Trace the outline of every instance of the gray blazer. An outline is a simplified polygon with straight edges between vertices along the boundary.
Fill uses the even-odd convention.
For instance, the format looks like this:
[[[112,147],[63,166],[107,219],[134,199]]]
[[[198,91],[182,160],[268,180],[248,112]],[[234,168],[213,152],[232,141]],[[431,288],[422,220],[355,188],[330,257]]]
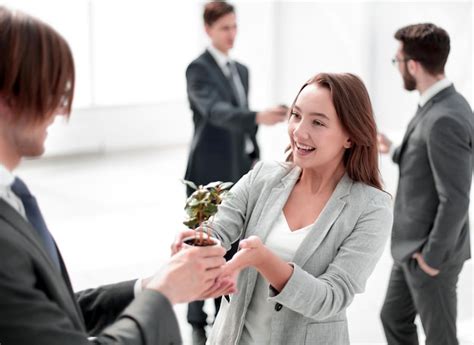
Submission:
[[[275,305],[271,323],[271,344],[326,344],[330,345],[349,344],[349,339],[346,316],[346,309],[352,301],[355,294],[363,292],[366,282],[382,253],[392,225],[391,197],[386,193],[361,183],[353,182],[348,176],[344,175],[305,240],[297,250],[293,259],[294,271],[286,285],[277,295],[270,287],[268,302]],[[265,241],[301,173],[301,169],[289,163],[264,163],[260,162],[232,188],[232,196],[221,205],[213,223],[215,234],[227,248],[238,239],[256,235]],[[238,344],[244,324],[246,312],[254,290],[258,273],[254,268],[247,268],[240,273],[237,285],[238,293],[232,296],[229,304],[224,298],[210,338],[210,344]]]
[[[178,324],[171,305],[167,299],[159,293],[150,290],[144,291],[134,299],[133,292],[134,281],[104,286],[74,294],[65,265],[60,257],[61,271],[56,268],[46,251],[38,234],[21,215],[2,199],[0,199],[0,343],[7,345],[88,345],[99,344],[106,345],[181,344]],[[87,341],[90,335],[96,336],[94,340]]]
[[[400,173],[394,211],[394,223],[392,235],[392,254],[396,262],[408,261],[414,252],[421,251],[426,262],[433,267],[442,269],[450,265],[460,264],[470,257],[469,221],[468,216],[473,164],[472,148],[473,150],[474,117],[467,101],[455,90],[454,86],[450,86],[434,96],[419,110],[409,125],[402,143],[394,152],[393,161],[398,164]]]

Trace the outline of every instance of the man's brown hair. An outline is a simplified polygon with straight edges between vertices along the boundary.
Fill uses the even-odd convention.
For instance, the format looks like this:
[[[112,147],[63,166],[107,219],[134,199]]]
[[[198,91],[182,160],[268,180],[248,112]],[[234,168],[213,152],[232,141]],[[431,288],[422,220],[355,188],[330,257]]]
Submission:
[[[328,89],[338,117],[344,130],[347,132],[352,144],[350,148],[346,149],[343,159],[344,166],[347,173],[350,178],[355,181],[364,183],[375,188],[382,189],[381,179],[378,164],[377,130],[372,107],[369,95],[362,80],[356,75],[348,73],[320,73],[308,80],[301,88],[292,104],[291,108],[292,110],[302,90],[307,86],[313,84]],[[290,151],[287,161],[294,161]]]
[[[423,23],[421,24],[409,25],[401,28],[395,33],[394,37],[403,44],[403,50],[406,59],[412,59],[419,62],[427,72],[433,75],[444,73],[444,69],[450,50],[450,39],[448,33],[443,29],[431,23]]]
[[[29,15],[0,6],[0,96],[13,113],[12,121],[20,121],[33,122],[40,121],[50,116],[57,110],[61,108],[66,114],[70,114],[73,97],[75,78],[73,57],[70,49],[65,39],[47,24]]]
[[[206,4],[204,8],[204,13],[203,15],[204,23],[209,26],[213,24],[219,19],[224,16],[230,13],[235,13],[234,7],[230,4],[224,1],[213,1]]]

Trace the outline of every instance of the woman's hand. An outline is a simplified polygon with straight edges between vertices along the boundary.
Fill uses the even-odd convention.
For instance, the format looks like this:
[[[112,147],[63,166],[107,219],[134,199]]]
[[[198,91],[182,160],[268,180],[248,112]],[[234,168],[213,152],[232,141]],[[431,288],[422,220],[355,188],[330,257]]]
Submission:
[[[265,246],[261,241],[259,237],[255,236],[250,236],[250,237],[241,241],[239,247],[239,251],[235,254],[231,260],[227,262],[221,275],[222,278],[227,276],[236,278],[236,277],[240,271],[247,267],[254,267],[258,270],[265,260],[265,256],[268,250]]]
[[[240,242],[240,249],[229,262],[225,264],[218,280],[228,278],[235,281],[240,271],[247,267],[254,267],[270,284],[278,292],[282,290],[290,278],[293,273],[293,266],[279,257],[266,247],[258,237],[254,236],[250,237]]]

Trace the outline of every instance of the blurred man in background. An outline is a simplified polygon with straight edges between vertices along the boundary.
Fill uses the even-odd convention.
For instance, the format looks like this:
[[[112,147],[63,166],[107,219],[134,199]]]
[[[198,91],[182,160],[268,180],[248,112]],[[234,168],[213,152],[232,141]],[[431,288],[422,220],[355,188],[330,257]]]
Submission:
[[[259,148],[256,137],[259,124],[273,125],[286,120],[287,107],[277,106],[261,111],[250,110],[248,102],[249,82],[249,72],[247,67],[231,58],[228,54],[233,47],[237,32],[237,25],[234,7],[223,1],[213,1],[204,6],[204,26],[211,43],[205,51],[187,67],[186,73],[188,98],[193,115],[194,131],[185,178],[199,185],[215,181],[237,182],[253,165],[259,158]],[[204,301],[190,303],[187,318],[193,329],[193,344],[205,344],[206,338],[205,327],[207,323],[207,314],[202,310]],[[230,258],[237,248],[237,242],[225,258]],[[216,300],[216,314],[221,300]],[[188,196],[193,192],[188,188],[187,192]]]

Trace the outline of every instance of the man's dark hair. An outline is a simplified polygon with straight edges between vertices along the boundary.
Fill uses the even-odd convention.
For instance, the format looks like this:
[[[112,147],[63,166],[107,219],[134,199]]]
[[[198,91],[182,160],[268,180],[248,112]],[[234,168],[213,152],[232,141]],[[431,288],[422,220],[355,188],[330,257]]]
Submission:
[[[450,39],[448,33],[443,29],[431,23],[424,23],[420,24],[409,25],[401,28],[393,36],[403,44],[403,51],[406,59],[412,59],[418,61],[428,73],[435,75],[436,74],[444,73],[444,69],[450,50]]]
[[[234,7],[230,4],[224,1],[213,1],[206,4],[204,10],[203,18],[206,25],[210,26],[216,22],[220,18],[230,13],[235,13]]]

